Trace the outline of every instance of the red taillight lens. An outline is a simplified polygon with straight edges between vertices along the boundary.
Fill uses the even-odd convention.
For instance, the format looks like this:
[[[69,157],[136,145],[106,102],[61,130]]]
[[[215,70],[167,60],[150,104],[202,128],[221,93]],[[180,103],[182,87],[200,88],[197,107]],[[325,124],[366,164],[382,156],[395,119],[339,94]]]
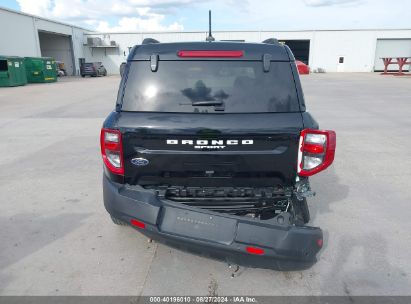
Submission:
[[[264,253],[264,249],[259,248],[250,246],[247,246],[246,249],[247,252],[251,254],[258,255],[263,255]]]
[[[335,155],[336,143],[336,134],[334,131],[326,130],[322,130],[304,129],[301,133],[300,137],[298,159],[298,174],[301,176],[311,176],[325,169],[332,164]]]
[[[182,50],[177,52],[178,57],[192,57],[197,58],[206,57],[219,58],[217,57],[224,58],[237,58],[242,57],[244,53],[243,51],[235,50],[186,50]]]
[[[106,166],[112,173],[122,175],[124,174],[123,151],[122,150],[122,137],[120,131],[116,130],[106,129],[103,128],[101,131],[100,141],[101,147],[101,152],[104,163]]]

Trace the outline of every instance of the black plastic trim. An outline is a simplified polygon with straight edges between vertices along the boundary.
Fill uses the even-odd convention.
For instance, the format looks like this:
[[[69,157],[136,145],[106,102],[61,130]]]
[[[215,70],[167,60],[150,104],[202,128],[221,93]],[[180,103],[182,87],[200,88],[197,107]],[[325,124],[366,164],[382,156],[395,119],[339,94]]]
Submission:
[[[136,230],[152,238],[182,249],[245,266],[287,270],[306,269],[316,262],[316,254],[320,249],[316,241],[323,238],[321,229],[316,227],[294,226],[287,223],[280,224],[275,220],[261,221],[249,218],[211,212],[158,198],[153,191],[137,186],[130,187],[113,183],[105,175],[103,179],[104,203],[107,210],[112,216],[126,222],[134,218],[145,223],[146,228]],[[264,255],[252,255],[246,252],[246,246],[254,246],[264,249]],[[218,231],[227,231],[221,236]]]

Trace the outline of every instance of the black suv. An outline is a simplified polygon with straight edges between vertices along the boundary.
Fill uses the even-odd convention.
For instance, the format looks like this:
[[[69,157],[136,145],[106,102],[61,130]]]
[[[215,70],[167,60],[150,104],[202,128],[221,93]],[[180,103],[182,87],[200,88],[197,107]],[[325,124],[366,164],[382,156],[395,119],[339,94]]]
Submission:
[[[107,76],[107,71],[106,69],[101,62],[95,62],[91,63],[85,63],[81,64],[80,69],[80,73],[82,77],[85,77],[87,75],[96,77],[101,76]]]
[[[307,178],[325,169],[333,162],[336,144],[335,131],[319,130],[318,124],[307,111],[294,58],[289,48],[271,39],[261,43],[209,42],[175,43],[157,43],[151,39],[146,43],[136,46],[131,50],[122,77],[115,109],[105,120],[101,133],[101,151],[104,163],[103,189],[105,206],[115,223],[131,225],[149,237],[173,246],[242,265],[286,270],[307,268],[316,261],[316,255],[323,245],[323,234],[319,227],[304,226],[310,219],[306,197],[313,195]]]

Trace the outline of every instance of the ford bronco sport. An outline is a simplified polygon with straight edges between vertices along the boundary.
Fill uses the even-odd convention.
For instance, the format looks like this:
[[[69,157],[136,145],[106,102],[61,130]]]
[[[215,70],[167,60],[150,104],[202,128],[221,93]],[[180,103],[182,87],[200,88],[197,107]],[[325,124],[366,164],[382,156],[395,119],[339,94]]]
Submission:
[[[308,177],[325,169],[333,162],[337,138],[333,131],[319,130],[318,124],[307,111],[294,57],[289,48],[272,39],[259,43],[217,42],[159,43],[152,38],[131,49],[121,80],[115,109],[105,120],[101,133],[101,151],[104,164],[103,188],[105,206],[115,224],[129,224],[148,237],[173,246],[212,257],[221,258],[236,264],[284,270],[309,268],[316,260],[316,255],[323,245],[323,235],[320,228],[305,225],[310,219],[306,198],[313,194],[310,188]]]

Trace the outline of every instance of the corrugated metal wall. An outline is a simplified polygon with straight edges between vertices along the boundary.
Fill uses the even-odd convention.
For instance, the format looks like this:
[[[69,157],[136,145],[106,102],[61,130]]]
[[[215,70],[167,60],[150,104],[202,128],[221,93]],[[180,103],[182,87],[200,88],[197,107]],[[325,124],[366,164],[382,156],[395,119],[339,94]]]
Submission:
[[[271,31],[217,31],[213,32],[213,36],[218,40],[243,40],[251,42],[260,42],[268,38],[274,37],[280,40],[310,40],[309,57],[309,64],[312,69],[321,68],[328,72],[370,72],[374,70],[377,39],[389,37],[390,38],[404,38],[411,37],[411,30],[343,30],[341,31],[283,31],[279,32]],[[204,41],[208,33],[204,32],[176,32],[154,33],[119,33],[86,35],[102,37],[105,36],[119,44],[119,49],[103,51],[102,49],[91,51],[90,47],[85,46],[86,57],[88,61],[100,61],[104,63],[108,69],[109,73],[119,73],[119,67],[121,63],[125,61],[128,54],[129,48],[136,44],[140,44],[144,38],[149,37],[156,39],[162,42],[187,41]],[[339,64],[339,57],[344,57],[344,64]],[[399,44],[396,49],[402,48]],[[407,51],[402,49],[401,52]]]
[[[93,33],[81,28],[29,15],[0,8],[0,28],[6,28],[13,27],[13,31],[0,30],[0,54],[7,55],[30,56],[40,56],[40,47],[38,31],[44,31],[66,35],[70,37],[74,56],[74,66],[77,75],[79,70],[79,58],[84,58],[88,61],[102,61],[110,74],[118,74],[120,64],[125,61],[131,47],[142,42],[143,38],[150,37],[163,42],[186,41],[204,41],[207,35],[207,31],[187,32],[124,33]],[[364,30],[278,31],[214,31],[213,35],[218,40],[243,40],[253,42],[260,42],[268,38],[274,37],[280,40],[310,40],[309,57],[309,64],[312,69],[321,68],[329,72],[343,71],[348,72],[370,72],[374,70],[374,65],[378,68],[379,63],[377,59],[382,48],[377,41],[388,39],[411,39],[411,29],[403,30]],[[103,48],[93,49],[86,45],[88,37],[99,37],[108,43],[113,40],[118,44],[119,48]],[[411,56],[410,50],[401,43],[396,43],[390,46],[392,54],[398,53]],[[339,57],[344,57],[344,63],[339,65],[338,61]]]

